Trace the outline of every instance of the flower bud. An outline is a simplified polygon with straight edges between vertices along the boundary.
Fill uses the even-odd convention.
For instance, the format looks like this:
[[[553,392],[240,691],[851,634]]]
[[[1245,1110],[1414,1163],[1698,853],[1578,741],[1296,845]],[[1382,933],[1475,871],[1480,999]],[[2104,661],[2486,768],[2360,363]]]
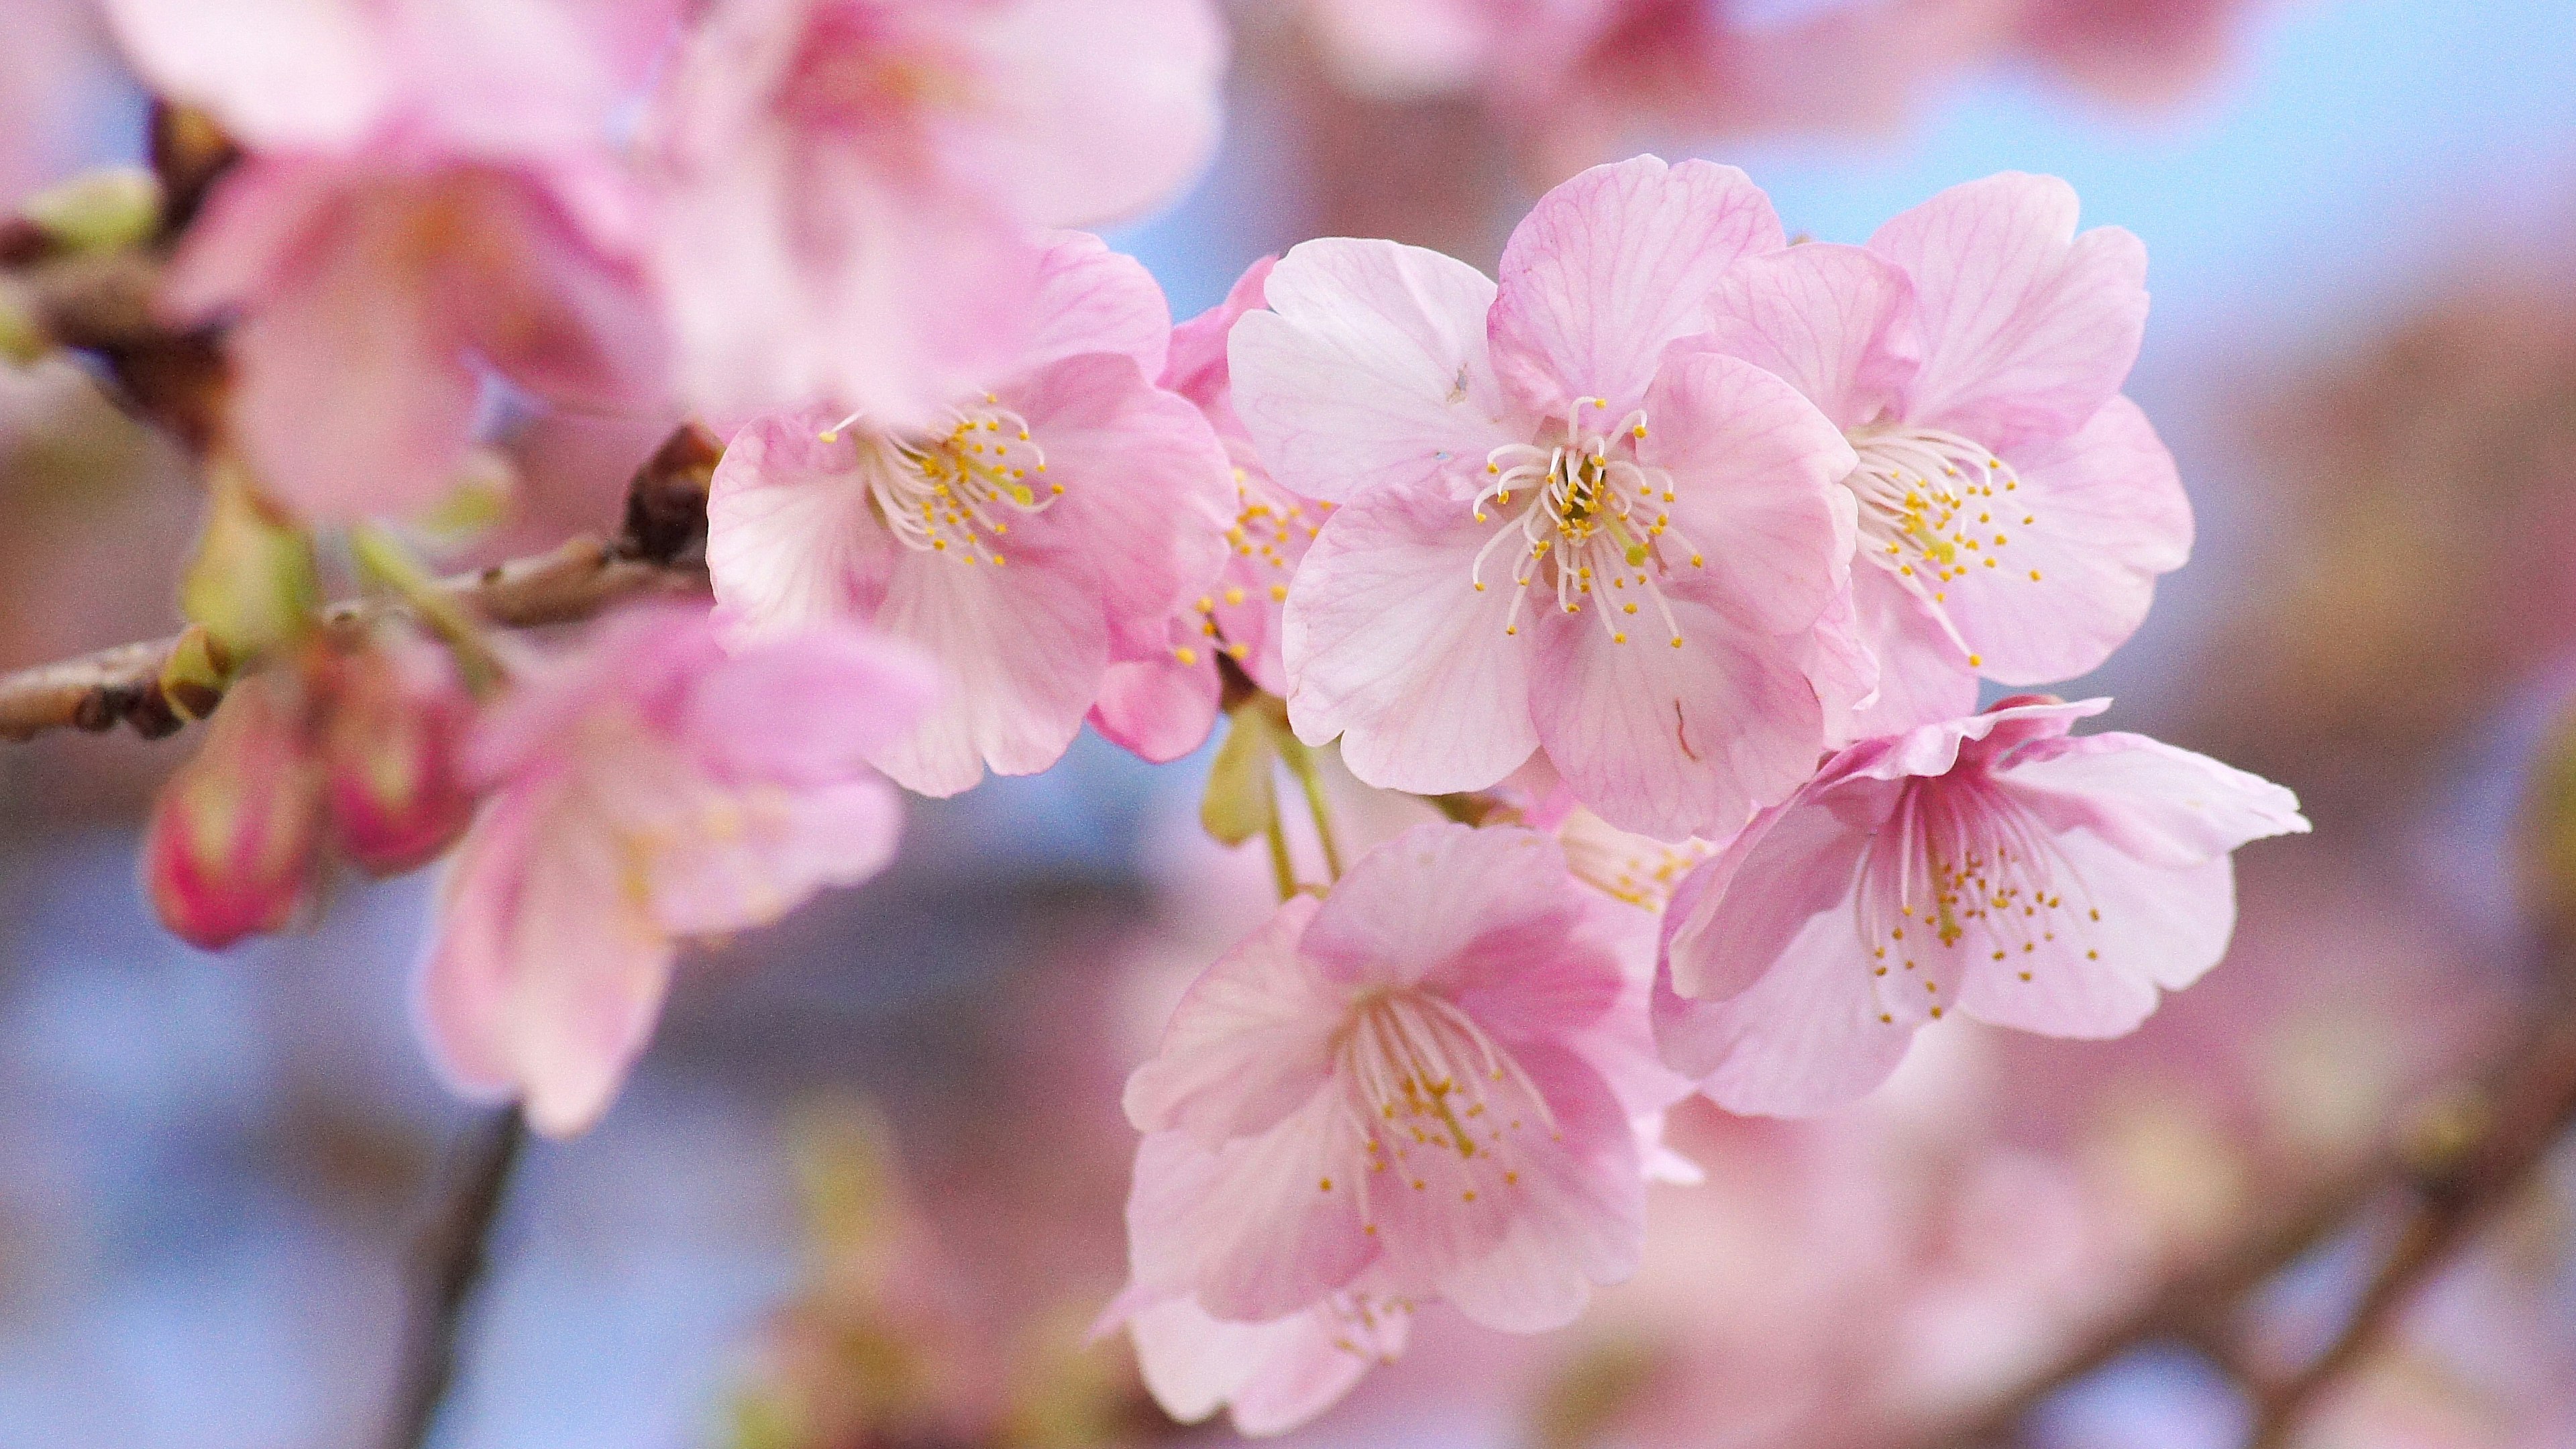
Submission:
[[[206,950],[222,949],[251,934],[276,931],[291,923],[312,891],[317,872],[320,818],[317,771],[305,737],[303,689],[291,671],[267,671],[241,680],[216,711],[203,748],[165,784],[147,829],[143,859],[146,888],[163,924],[175,935]]]
[[[446,650],[411,636],[390,636],[340,662],[333,704],[322,742],[326,796],[341,852],[367,872],[381,877],[418,868],[445,850],[469,823],[475,801],[458,778],[456,754],[472,714],[472,703]]]

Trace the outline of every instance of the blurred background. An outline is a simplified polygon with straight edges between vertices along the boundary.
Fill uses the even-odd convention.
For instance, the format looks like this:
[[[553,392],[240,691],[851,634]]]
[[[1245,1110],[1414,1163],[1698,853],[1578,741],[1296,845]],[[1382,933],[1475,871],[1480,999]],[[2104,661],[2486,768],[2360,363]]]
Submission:
[[[2200,520],[2196,556],[2101,679],[2120,720],[2297,788],[2317,833],[2246,852],[2232,957],[2126,1041],[2060,1044],[1943,1023],[1881,1094],[1842,1116],[1785,1124],[1685,1109],[1672,1135],[1709,1184],[1654,1191],[1646,1271],[1566,1332],[1513,1340],[1431,1313],[1411,1351],[1294,1443],[1536,1448],[1932,1444],[2027,1387],[2004,1432],[2063,1449],[2230,1449],[2255,1431],[2246,1386],[2188,1318],[2151,1324],[2061,1383],[2036,1379],[2158,1288],[2224,1268],[2249,1233],[2482,1106],[2470,1083],[2561,993],[2558,926],[2521,889],[2528,789],[2576,681],[2576,13],[2571,0],[2067,0],[2031,6],[2007,44],[1832,43],[1880,7],[1857,0],[1744,2],[1687,64],[1607,38],[1549,85],[1476,67],[1351,0],[1241,3],[1229,141],[1209,179],[1173,210],[1112,238],[1151,265],[1183,317],[1215,302],[1245,263],[1313,234],[1391,235],[1488,265],[1531,196],[1573,166],[1647,143],[1745,166],[1797,233],[1850,242],[1941,187],[2007,168],[2065,175],[2087,212],[2147,239],[2155,310],[2132,388],[2178,456]],[[1166,1424],[1138,1388],[1124,1342],[1084,1336],[1124,1274],[1121,1210],[1132,1143],[1116,1095],[1190,975],[1267,911],[1266,866],[1197,832],[1202,759],[1153,770],[1088,736],[1055,771],[916,808],[892,874],[692,961],[635,1084],[596,1132],[535,1147],[504,1209],[443,1444],[561,1449],[910,1449],[1230,1439]],[[368,1442],[393,1376],[408,1240],[466,1110],[444,1096],[410,1037],[406,991],[432,882],[346,883],[313,930],[216,959],[164,937],[134,883],[138,822],[186,744],[114,736],[0,747],[0,1444],[247,1449]],[[2278,1442],[2397,1449],[2576,1447],[2576,1152],[2562,1143]],[[166,632],[201,502],[171,449],[120,415],[74,365],[0,373],[0,669]],[[1,164],[60,170],[137,154],[144,106],[76,0],[0,0],[0,125],[19,130]],[[477,548],[502,556],[604,524],[663,423],[528,417],[502,433],[524,481],[518,518]],[[2328,1339],[2401,1224],[2363,1205],[2253,1286],[2228,1326],[2255,1359],[2292,1364]],[[1352,785],[1342,807],[1364,837],[1405,823]]]

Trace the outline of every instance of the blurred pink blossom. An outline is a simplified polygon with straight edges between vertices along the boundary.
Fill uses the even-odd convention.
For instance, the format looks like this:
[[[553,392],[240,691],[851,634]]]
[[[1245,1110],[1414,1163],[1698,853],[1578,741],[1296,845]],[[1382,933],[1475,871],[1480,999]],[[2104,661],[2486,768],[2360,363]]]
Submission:
[[[1236,406],[1280,482],[1303,495],[1340,495],[1290,590],[1285,623],[1290,717],[1301,738],[1317,745],[1338,735],[1353,772],[1373,785],[1428,794],[1492,787],[1542,748],[1578,798],[1615,826],[1663,837],[1727,834],[1808,777],[1836,710],[1867,693],[1869,668],[1842,621],[1852,539],[1850,506],[1835,486],[1854,454],[1827,420],[1779,379],[1730,357],[1666,348],[1706,328],[1706,299],[1728,267],[1785,245],[1767,198],[1736,169],[1642,157],[1587,172],[1544,196],[1511,237],[1497,284],[1450,257],[1384,242],[1323,240],[1296,247],[1269,278],[1270,311],[1247,314],[1232,333]]]
[[[1881,661],[1879,701],[1862,718],[1862,733],[1891,733],[1972,711],[1978,675],[2029,686],[2089,672],[2138,627],[2152,600],[2155,577],[2186,562],[2193,522],[2171,458],[2142,412],[2118,392],[2138,349],[2147,310],[2144,246],[2118,227],[2077,234],[2075,192],[2058,179],[2007,173],[1953,188],[1882,226],[1867,247],[1798,245],[1732,269],[1716,289],[1714,345],[1790,381],[1844,431],[1860,463],[1843,481],[1859,502],[1859,560],[1851,581],[1865,641]]]
[[[727,656],[703,611],[654,605],[612,616],[574,654],[537,665],[477,723],[466,761],[472,783],[491,792],[445,881],[436,935],[420,981],[422,1022],[435,1056],[461,1091],[521,1099],[535,1128],[559,1136],[584,1130],[605,1110],[656,1021],[680,941],[769,923],[821,888],[858,883],[885,866],[899,830],[899,800],[863,757],[908,726],[930,697],[929,673],[908,650],[845,624],[822,623]]]
[[[163,787],[146,830],[141,862],[146,890],[163,925],[179,938],[206,950],[219,950],[255,934],[279,931],[292,922],[311,899],[318,876],[322,844],[320,769],[305,723],[305,694],[293,671],[280,669],[256,673],[237,683],[218,708],[199,752]]]
[[[1719,856],[1695,870],[1674,900],[1654,1007],[1665,1059],[1730,1111],[1789,1115],[1826,1111],[1871,1091],[1897,1066],[1919,1026],[1953,1006],[1975,1019],[2054,1036],[2107,1037],[2129,1032],[2155,1008],[2160,992],[2189,986],[2222,956],[2235,919],[2231,851],[2250,840],[2308,829],[2287,789],[2135,734],[2068,735],[2073,722],[2108,707],[2103,699],[2069,704],[2039,699],[1857,745],[1837,755],[1791,800],[1758,816]]]
[[[1300,895],[1196,982],[1173,1017],[1159,1056],[1129,1079],[1127,1112],[1143,1132],[1128,1212],[1133,1284],[1112,1315],[1135,1322],[1149,1382],[1175,1412],[1203,1414],[1230,1397],[1244,1429],[1282,1429],[1346,1391],[1368,1361],[1400,1351],[1411,1307],[1437,1295],[1485,1326],[1531,1332],[1570,1322],[1599,1285],[1633,1271],[1642,1233],[1644,1167],[1632,1118],[1668,1104],[1671,1082],[1647,1051],[1639,1001],[1617,947],[1638,913],[1577,888],[1555,843],[1524,829],[1420,826],[1361,857],[1322,902]]]
[[[1142,658],[1168,649],[1172,613],[1216,580],[1235,494],[1225,453],[1200,410],[1149,381],[1163,372],[1171,331],[1163,295],[1142,266],[1083,233],[1060,233],[1048,246],[1025,349],[927,431],[888,429],[863,416],[837,421],[813,410],[766,416],[736,435],[716,472],[709,501],[709,560],[718,602],[749,637],[832,618],[858,618],[921,647],[945,671],[950,687],[915,729],[886,736],[870,749],[876,765],[908,788],[945,797],[974,785],[985,773],[1030,774],[1052,765],[1079,730],[1113,658]]]
[[[1222,304],[1175,328],[1162,386],[1194,401],[1211,422],[1233,465],[1236,512],[1223,573],[1214,587],[1173,617],[1167,646],[1143,659],[1113,662],[1091,718],[1101,733],[1155,763],[1179,758],[1203,742],[1212,728],[1221,692],[1218,652],[1232,659],[1252,683],[1277,696],[1289,692],[1281,652],[1281,614],[1289,582],[1319,527],[1323,506],[1299,499],[1273,483],[1233,408],[1226,340],[1242,314],[1264,306],[1263,289],[1275,259],[1263,258],[1248,269]]]
[[[956,396],[1021,354],[1040,259],[1031,228],[1094,225],[1136,213],[1170,196],[1202,167],[1215,146],[1226,37],[1210,0],[734,0],[714,8],[685,44],[651,124],[661,171],[658,252],[683,357],[683,389],[694,404],[727,419],[774,408],[834,404],[898,429],[930,425]]]
[[[251,154],[220,182],[177,259],[164,301],[188,321],[233,317],[234,427],[269,493],[321,519],[412,512],[435,502],[453,485],[470,443],[485,365],[548,399],[586,408],[650,402],[659,391],[663,343],[641,262],[638,200],[605,146],[613,111],[670,15],[669,4],[582,0],[480,0],[467,6],[418,0],[109,0],[127,52],[155,87],[207,108]]]
[[[104,83],[103,41],[89,0],[16,0],[0,10],[0,114],[10,118],[0,130],[0,213],[11,209],[60,175],[81,150],[82,126],[97,119],[88,113]]]

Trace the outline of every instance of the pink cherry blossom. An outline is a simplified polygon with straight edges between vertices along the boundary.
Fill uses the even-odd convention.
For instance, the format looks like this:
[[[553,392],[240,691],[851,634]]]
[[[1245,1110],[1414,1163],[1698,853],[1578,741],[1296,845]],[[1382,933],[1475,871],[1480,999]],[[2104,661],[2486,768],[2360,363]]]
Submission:
[[[1835,708],[1867,694],[1869,669],[1844,628],[1853,510],[1837,481],[1855,459],[1830,422],[1777,377],[1715,352],[1668,349],[1706,327],[1705,301],[1729,267],[1785,245],[1767,198],[1733,168],[1644,157],[1587,172],[1546,195],[1512,235],[1497,284],[1449,257],[1384,242],[1325,240],[1296,247],[1268,279],[1270,307],[1236,324],[1231,351],[1236,407],[1277,480],[1302,495],[1339,499],[1290,588],[1283,641],[1292,724],[1312,744],[1339,736],[1350,769],[1369,784],[1427,794],[1490,787],[1541,749],[1580,799],[1616,826],[1668,838],[1731,833],[1756,806],[1783,798],[1811,773]]]
[[[651,400],[659,388],[662,338],[642,267],[636,199],[604,147],[613,107],[669,15],[668,5],[597,0],[488,0],[467,6],[419,0],[111,0],[120,35],[146,77],[174,95],[207,106],[253,154],[219,185],[177,259],[164,301],[185,320],[236,319],[226,345],[236,373],[232,423],[269,493],[302,511],[325,518],[419,510],[451,488],[471,438],[484,366],[549,399],[592,408]]]
[[[1179,1004],[1158,1056],[1129,1079],[1128,1116],[1144,1132],[1128,1209],[1133,1283],[1112,1317],[1134,1322],[1151,1382],[1174,1412],[1199,1415],[1230,1398],[1245,1429],[1274,1429],[1321,1409],[1358,1378],[1353,1363],[1399,1351],[1410,1307],[1437,1295],[1486,1326],[1531,1332],[1571,1321],[1596,1285],[1624,1279],[1640,1250],[1644,1169],[1635,1119],[1670,1102],[1669,1078],[1648,1051],[1641,992],[1619,958],[1643,913],[1579,888],[1554,842],[1527,829],[1421,825],[1362,856],[1322,901],[1300,895],[1205,973]]]
[[[253,935],[283,930],[302,913],[314,895],[322,849],[321,769],[306,727],[306,692],[293,670],[273,668],[241,679],[219,706],[198,754],[174,774],[158,797],[145,837],[141,867],[145,888],[165,929],[201,949],[220,950]]]
[[[421,1019],[437,1060],[461,1091],[522,1100],[533,1126],[558,1136],[583,1130],[602,1113],[651,1032],[682,940],[769,923],[821,888],[860,882],[886,865],[898,833],[899,799],[862,757],[906,727],[928,698],[929,674],[907,650],[846,625],[822,625],[726,655],[713,622],[699,609],[653,605],[612,616],[575,653],[534,668],[476,724],[466,763],[472,782],[491,793],[449,872],[421,985]]]
[[[1101,733],[1155,763],[1175,759],[1203,743],[1213,725],[1222,686],[1217,656],[1222,652],[1258,687],[1277,696],[1288,693],[1281,653],[1281,615],[1290,580],[1319,527],[1323,506],[1291,495],[1272,481],[1233,408],[1226,339],[1242,314],[1264,306],[1263,288],[1275,259],[1263,258],[1246,271],[1223,303],[1173,330],[1170,356],[1161,385],[1199,405],[1233,463],[1235,515],[1223,572],[1215,584],[1174,617],[1165,646],[1146,658],[1112,663],[1091,718]]]
[[[2098,1038],[2125,1034],[2155,1009],[2160,993],[2191,985],[2223,955],[2235,918],[2231,851],[2251,840],[2309,829],[2289,791],[2201,756],[2128,733],[2070,736],[2073,721],[2101,712],[2109,702],[2037,699],[1859,744],[1840,753],[1794,798],[1761,814],[1717,857],[1694,871],[1674,900],[1653,1008],[1665,1059],[1730,1111],[1792,1115],[1823,1111],[1869,1092],[1897,1066],[1918,1026],[1954,1008],[1977,1020],[2054,1036]]]
[[[659,256],[683,352],[684,390],[698,406],[726,416],[830,402],[906,427],[933,424],[950,402],[1018,354],[1040,263],[1031,228],[1096,225],[1155,205],[1195,174],[1214,148],[1226,42],[1211,0],[741,0],[714,8],[683,49],[652,124],[663,177]]]
[[[370,875],[395,875],[426,865],[453,844],[469,823],[476,801],[459,777],[458,756],[472,717],[472,701],[446,649],[416,636],[387,634],[371,647],[334,662],[327,717],[319,728],[323,791],[339,852]]]
[[[1169,649],[1172,615],[1216,581],[1235,494],[1224,452],[1198,407],[1151,384],[1164,369],[1171,329],[1161,292],[1141,266],[1082,233],[1063,233],[1048,246],[1024,352],[977,391],[957,397],[937,428],[909,429],[803,411],[767,416],[737,433],[716,473],[709,501],[709,560],[717,599],[736,627],[752,637],[833,617],[858,618],[919,645],[945,672],[950,686],[915,729],[884,738],[870,758],[901,784],[930,795],[956,794],[985,773],[1032,774],[1059,758],[1099,696],[1111,659],[1148,657]]]
[[[2013,685],[2046,683],[2090,671],[2135,630],[2150,606],[2156,577],[2187,560],[2193,519],[2169,453],[2120,386],[2136,356],[2146,313],[2143,246],[2118,227],[2076,233],[2077,197],[2057,179],[2007,174],[1954,188],[1886,224],[1864,249],[1815,243],[1746,262],[1718,284],[1714,345],[1790,380],[1845,432],[1860,461],[1843,481],[1858,502],[1860,543],[1851,585],[1865,640],[1881,661],[1880,698],[1863,719],[1864,733],[1888,733],[1972,710],[1979,673]]]

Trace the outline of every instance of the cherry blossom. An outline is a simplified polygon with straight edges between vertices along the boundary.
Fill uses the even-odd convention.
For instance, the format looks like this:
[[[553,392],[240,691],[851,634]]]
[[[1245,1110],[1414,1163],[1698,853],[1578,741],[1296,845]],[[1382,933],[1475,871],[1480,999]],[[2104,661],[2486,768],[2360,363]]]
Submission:
[[[1860,460],[1843,481],[1858,501],[1860,544],[1852,585],[1865,640],[1881,660],[1880,699],[1864,721],[1868,733],[1887,733],[1962,714],[1974,707],[1977,675],[2028,686],[2088,672],[2134,631],[2151,603],[2155,578],[2186,561],[2193,521],[2171,458],[2142,412],[2118,392],[2139,348],[2147,307],[2144,246],[2118,227],[2076,233],[2077,197],[2058,179],[2008,173],[1954,188],[1885,224],[1865,249],[1813,243],[1747,262],[1724,277],[1717,290],[1715,345],[1792,381],[1843,430]]]
[[[483,366],[548,399],[594,408],[650,401],[660,388],[661,331],[643,273],[637,200],[604,148],[612,106],[669,14],[667,5],[535,0],[456,5],[423,0],[110,0],[121,38],[147,79],[210,110],[253,154],[221,182],[179,254],[163,300],[183,320],[235,319],[226,347],[236,375],[231,421],[269,493],[320,519],[413,512],[451,489],[473,434]]]
[[[1599,1285],[1632,1271],[1642,1230],[1644,1168],[1633,1116],[1665,1106],[1665,1074],[1646,1051],[1640,996],[1621,964],[1618,940],[1639,913],[1576,886],[1555,843],[1526,829],[1421,825],[1362,856],[1322,901],[1301,894],[1206,972],[1180,1003],[1158,1056],[1129,1079],[1128,1116],[1144,1132],[1128,1209],[1133,1283],[1111,1317],[1135,1323],[1149,1378],[1176,1413],[1203,1414],[1230,1397],[1243,1428],[1275,1429],[1321,1408],[1358,1377],[1352,1363],[1398,1352],[1411,1307],[1437,1295],[1486,1326],[1530,1332],[1569,1322]]]
[[[953,399],[1020,354],[1041,258],[1031,228],[1097,225],[1151,207],[1192,177],[1214,148],[1226,41],[1210,0],[737,0],[713,8],[684,46],[650,124],[659,165],[658,257],[682,351],[685,395],[720,418],[829,401],[905,427],[935,424]]]
[[[1848,579],[1852,508],[1833,482],[1852,467],[1853,454],[1819,412],[1773,375],[1710,351],[1667,350],[1705,325],[1704,300],[1730,266],[1784,245],[1767,198],[1735,169],[1642,157],[1587,172],[1546,195],[1512,235],[1497,284],[1451,258],[1388,243],[1328,239],[1294,248],[1269,278],[1270,311],[1246,315],[1232,334],[1236,406],[1276,478],[1299,494],[1339,498],[1291,587],[1284,626],[1291,723],[1310,744],[1340,736],[1352,771],[1370,784],[1428,794],[1493,786],[1541,748],[1578,797],[1617,826],[1663,837],[1724,834],[1804,781],[1826,739],[1828,707],[1864,696],[1869,682],[1838,614]]]
[[[1233,465],[1235,515],[1222,576],[1172,619],[1167,645],[1146,658],[1112,663],[1091,718],[1101,733],[1153,762],[1176,759],[1203,743],[1213,725],[1221,691],[1219,654],[1229,658],[1253,684],[1274,695],[1288,693],[1281,653],[1281,613],[1294,572],[1320,526],[1324,506],[1287,493],[1271,479],[1233,408],[1226,339],[1240,316],[1264,305],[1263,286],[1276,259],[1264,258],[1248,269],[1222,304],[1175,328],[1162,386],[1196,403],[1213,426]]]
[[[519,1098],[537,1130],[561,1136],[585,1129],[604,1111],[651,1032],[682,940],[769,923],[821,888],[858,883],[886,865],[899,827],[899,799],[862,757],[907,726],[928,699],[930,677],[908,650],[847,625],[821,625],[726,655],[713,621],[701,610],[647,605],[605,620],[578,651],[535,667],[478,722],[466,755],[469,779],[490,794],[445,879],[435,940],[421,976],[420,1015],[435,1056],[458,1089],[480,1096]]]
[[[709,501],[709,561],[719,605],[748,638],[833,617],[858,618],[919,645],[944,670],[950,686],[920,724],[873,745],[871,759],[898,782],[929,795],[956,794],[992,770],[1021,775],[1051,766],[1079,730],[1113,658],[1145,658],[1168,651],[1173,613],[1216,584],[1236,492],[1223,448],[1198,408],[1149,381],[1164,371],[1171,330],[1162,294],[1142,267],[1083,233],[1063,233],[1049,244],[1026,349],[981,390],[958,396],[936,428],[912,429],[806,411],[765,416],[736,435],[716,473]]]
[[[1666,1060],[1729,1110],[1788,1116],[1823,1111],[1869,1092],[1897,1066],[1918,1027],[1953,1008],[1976,1020],[2054,1036],[2097,1038],[2126,1034],[2155,1009],[2160,993],[2190,986],[2223,955],[2236,916],[2231,852],[2247,841],[2309,829],[2289,791],[2204,757],[2131,734],[2069,735],[2075,720],[2100,713],[2109,702],[2017,697],[1980,714],[1862,743],[1839,753],[1792,799],[1761,814],[1721,854],[1694,871],[1673,900],[1653,1013]]]

